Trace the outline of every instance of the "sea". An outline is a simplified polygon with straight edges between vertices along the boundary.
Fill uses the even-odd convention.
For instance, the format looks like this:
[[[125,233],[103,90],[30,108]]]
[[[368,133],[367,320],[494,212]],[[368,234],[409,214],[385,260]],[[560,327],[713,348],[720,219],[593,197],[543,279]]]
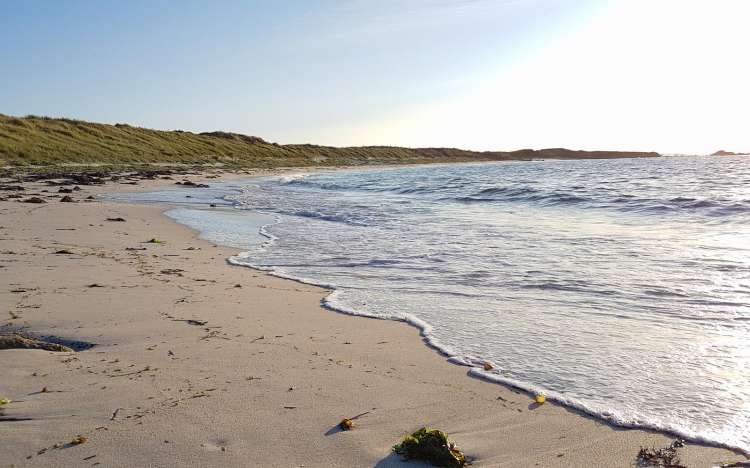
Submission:
[[[170,203],[174,207],[167,215],[201,232],[205,239],[239,249],[229,262],[331,289],[323,305],[337,312],[406,322],[420,329],[427,343],[455,364],[469,366],[468,372],[487,381],[521,388],[620,426],[662,430],[684,438],[750,452],[750,157],[715,157],[697,156],[638,159],[525,161],[301,172],[241,181],[210,183],[211,188],[181,188],[113,197],[129,201]]]

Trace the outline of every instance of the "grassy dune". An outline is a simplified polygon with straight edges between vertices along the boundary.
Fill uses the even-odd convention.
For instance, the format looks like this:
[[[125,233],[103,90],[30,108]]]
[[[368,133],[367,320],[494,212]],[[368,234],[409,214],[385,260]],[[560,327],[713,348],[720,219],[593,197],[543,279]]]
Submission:
[[[615,152],[586,152],[561,149],[523,150],[508,152],[479,152],[448,148],[412,148],[377,146],[349,147],[333,147],[304,144],[298,145],[280,145],[255,137],[224,132],[196,133],[180,131],[164,131],[135,127],[124,124],[108,125],[75,120],[31,116],[20,118],[0,114],[0,162],[5,166],[24,168],[65,165],[91,165],[130,166],[156,164],[179,164],[194,165],[217,164],[233,167],[268,167],[388,164],[533,159],[584,159],[630,157],[654,157],[657,153]]]

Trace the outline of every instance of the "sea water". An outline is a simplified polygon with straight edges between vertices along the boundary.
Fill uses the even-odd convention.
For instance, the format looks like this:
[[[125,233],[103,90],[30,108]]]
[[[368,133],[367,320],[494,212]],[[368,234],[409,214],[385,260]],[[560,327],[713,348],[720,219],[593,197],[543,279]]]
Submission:
[[[750,450],[750,157],[666,157],[662,158],[582,161],[537,161],[338,171],[265,178],[195,189],[139,195],[140,200],[185,202],[184,193],[192,193],[190,203],[224,203],[219,212],[192,209],[173,212],[175,218],[200,230],[210,239],[247,250],[230,261],[287,277],[332,288],[325,305],[342,312],[407,321],[421,328],[429,343],[449,356],[451,361],[472,366],[471,373],[493,381],[514,385],[621,425],[662,429],[687,438]],[[494,368],[485,372],[483,362],[491,362]]]

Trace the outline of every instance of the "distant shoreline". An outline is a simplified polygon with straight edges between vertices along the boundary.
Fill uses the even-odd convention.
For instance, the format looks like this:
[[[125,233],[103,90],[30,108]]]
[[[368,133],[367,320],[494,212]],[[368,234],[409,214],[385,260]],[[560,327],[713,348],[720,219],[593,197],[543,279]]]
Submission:
[[[711,154],[710,156],[750,156],[750,153],[746,152],[735,152],[721,150]]]

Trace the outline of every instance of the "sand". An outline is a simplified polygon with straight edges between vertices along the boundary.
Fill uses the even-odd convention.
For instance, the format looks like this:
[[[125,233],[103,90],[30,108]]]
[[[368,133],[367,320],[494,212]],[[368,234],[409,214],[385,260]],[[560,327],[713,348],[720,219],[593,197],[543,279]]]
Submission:
[[[226,259],[238,251],[201,241],[194,232],[162,216],[165,207],[82,200],[93,193],[152,188],[173,182],[152,180],[137,187],[110,183],[70,194],[78,203],[61,203],[40,184],[27,184],[26,196],[34,191],[49,203],[31,204],[0,200],[0,274],[2,278],[0,326],[19,328],[36,336],[52,336],[97,345],[76,353],[25,349],[0,350],[0,397],[13,400],[0,414],[0,466],[48,466],[239,466],[408,466],[389,450],[402,436],[424,425],[445,429],[477,466],[530,467],[633,467],[640,446],[667,446],[674,438],[662,434],[617,428],[554,404],[535,405],[529,395],[467,376],[468,368],[452,364],[422,342],[418,330],[403,323],[350,316],[326,310],[319,303],[328,291],[227,264]],[[686,466],[706,467],[745,458],[728,450],[690,444],[680,451]],[[336,428],[340,419],[364,413],[346,433]],[[69,444],[78,434],[86,438],[84,444]],[[155,237],[164,243],[145,243]]]

